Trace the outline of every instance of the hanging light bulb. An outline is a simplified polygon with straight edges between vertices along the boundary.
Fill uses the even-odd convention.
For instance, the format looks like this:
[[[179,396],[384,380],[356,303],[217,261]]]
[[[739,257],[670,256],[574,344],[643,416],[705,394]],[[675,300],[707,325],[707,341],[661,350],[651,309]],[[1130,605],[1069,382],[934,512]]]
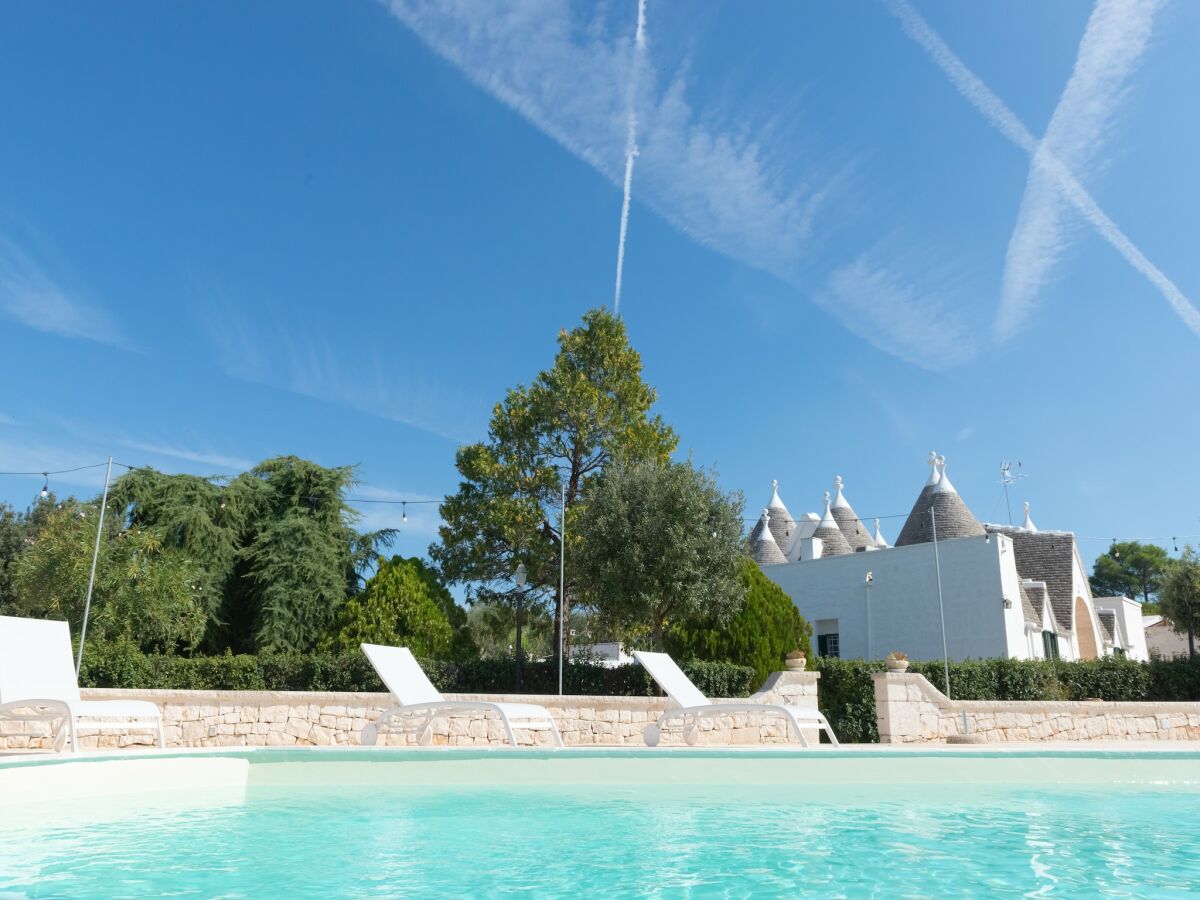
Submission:
[[[42,473],[44,478],[44,485],[40,492],[40,499],[44,500],[48,499],[49,495],[48,484],[48,473]]]
[[[406,524],[408,520],[406,510],[406,501],[402,505],[402,523]]]

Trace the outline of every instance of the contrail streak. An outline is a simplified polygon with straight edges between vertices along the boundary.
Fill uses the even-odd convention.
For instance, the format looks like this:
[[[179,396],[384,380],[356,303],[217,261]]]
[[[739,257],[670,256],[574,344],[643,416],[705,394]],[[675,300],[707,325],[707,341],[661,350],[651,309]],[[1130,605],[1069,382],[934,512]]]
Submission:
[[[645,19],[646,0],[639,0],[634,50],[628,92],[628,123],[622,208],[620,222],[614,300],[614,314],[619,317],[623,274],[623,268],[630,207],[634,163],[638,153],[636,137],[637,131],[637,119],[635,109],[638,77],[645,51]]]
[[[995,128],[1030,156],[1032,166],[1050,178],[1068,201],[1132,266],[1158,288],[1173,309],[1193,332],[1200,336],[1200,313],[1172,281],[1144,255],[1099,206],[1068,169],[1043,143],[1039,142],[1003,101],[970,70],[906,0],[883,0],[889,11],[898,18],[909,37],[922,46],[964,97],[976,107]]]

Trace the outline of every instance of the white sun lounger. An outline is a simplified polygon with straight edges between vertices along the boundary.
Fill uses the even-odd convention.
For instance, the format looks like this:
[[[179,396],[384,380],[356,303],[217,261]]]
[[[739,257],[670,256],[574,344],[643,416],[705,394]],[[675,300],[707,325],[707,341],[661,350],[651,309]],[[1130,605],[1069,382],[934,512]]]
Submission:
[[[383,682],[397,701],[397,705],[386,710],[363,730],[360,743],[371,746],[376,742],[380,727],[397,718],[416,713],[423,713],[425,717],[417,733],[419,745],[428,745],[432,737],[432,722],[437,717],[461,712],[488,711],[497,713],[504,727],[508,740],[514,748],[518,746],[513,728],[551,732],[557,748],[564,745],[557,726],[548,710],[539,705],[516,703],[448,700],[434,687],[408,648],[362,643],[361,647]]]
[[[144,701],[87,701],[81,699],[75,673],[69,628],[67,622],[0,616],[0,720],[32,722],[39,721],[59,722],[54,737],[54,748],[62,751],[69,737],[72,752],[78,749],[76,732],[77,724],[86,721],[87,727],[108,730],[127,730],[134,723],[156,731],[159,749],[164,746],[162,715],[157,705]]]
[[[633,655],[667,694],[674,707],[669,709],[654,723],[648,725],[644,731],[644,739],[647,746],[655,746],[659,743],[663,730],[678,719],[684,730],[684,739],[689,744],[695,744],[699,736],[699,720],[704,717],[721,716],[742,712],[772,713],[783,717],[794,729],[802,745],[809,747],[801,729],[802,724],[824,730],[835,747],[839,743],[826,718],[816,709],[755,701],[752,696],[748,701],[715,704],[705,697],[668,654],[639,651],[634,651]]]

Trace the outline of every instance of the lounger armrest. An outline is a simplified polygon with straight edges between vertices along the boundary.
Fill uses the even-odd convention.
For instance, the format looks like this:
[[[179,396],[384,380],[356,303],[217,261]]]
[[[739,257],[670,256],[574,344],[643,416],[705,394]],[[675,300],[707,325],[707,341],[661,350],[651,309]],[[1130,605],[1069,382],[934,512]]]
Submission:
[[[31,698],[7,702],[0,705],[0,716],[16,719],[29,718],[44,718],[50,714],[65,716],[70,714],[69,704],[64,700],[45,698]],[[35,710],[35,715],[18,714],[16,710]]]

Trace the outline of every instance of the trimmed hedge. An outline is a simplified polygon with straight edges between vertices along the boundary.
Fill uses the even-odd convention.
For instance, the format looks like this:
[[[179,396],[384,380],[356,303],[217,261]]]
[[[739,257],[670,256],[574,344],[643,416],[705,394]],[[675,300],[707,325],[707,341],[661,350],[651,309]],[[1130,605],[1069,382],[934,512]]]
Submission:
[[[949,664],[953,699],[978,700],[1082,700],[1092,698],[1110,701],[1200,701],[1200,660],[1154,660],[1144,663],[1114,657],[1076,662],[1003,659],[971,660]],[[883,661],[846,660],[820,657],[812,662],[822,674],[819,686],[819,705],[842,742],[878,742],[878,735],[872,674],[885,669]],[[908,671],[922,674],[937,688],[945,693],[944,665],[938,661],[913,662]]]
[[[86,649],[79,681],[82,686],[135,689],[211,690],[380,691],[386,690],[362,653],[289,655],[277,654],[186,657],[144,655],[128,645],[89,645]],[[477,659],[464,662],[421,660],[421,664],[435,686],[447,693],[512,693],[514,689],[514,665],[512,660]],[[565,667],[563,677],[565,694],[629,696],[652,696],[656,693],[645,670],[635,664],[611,668],[576,660]],[[692,660],[681,666],[703,693],[715,697],[746,697],[756,686],[754,668],[727,663]],[[523,669],[524,692],[538,694],[557,693],[557,666],[552,662],[526,662]]]

